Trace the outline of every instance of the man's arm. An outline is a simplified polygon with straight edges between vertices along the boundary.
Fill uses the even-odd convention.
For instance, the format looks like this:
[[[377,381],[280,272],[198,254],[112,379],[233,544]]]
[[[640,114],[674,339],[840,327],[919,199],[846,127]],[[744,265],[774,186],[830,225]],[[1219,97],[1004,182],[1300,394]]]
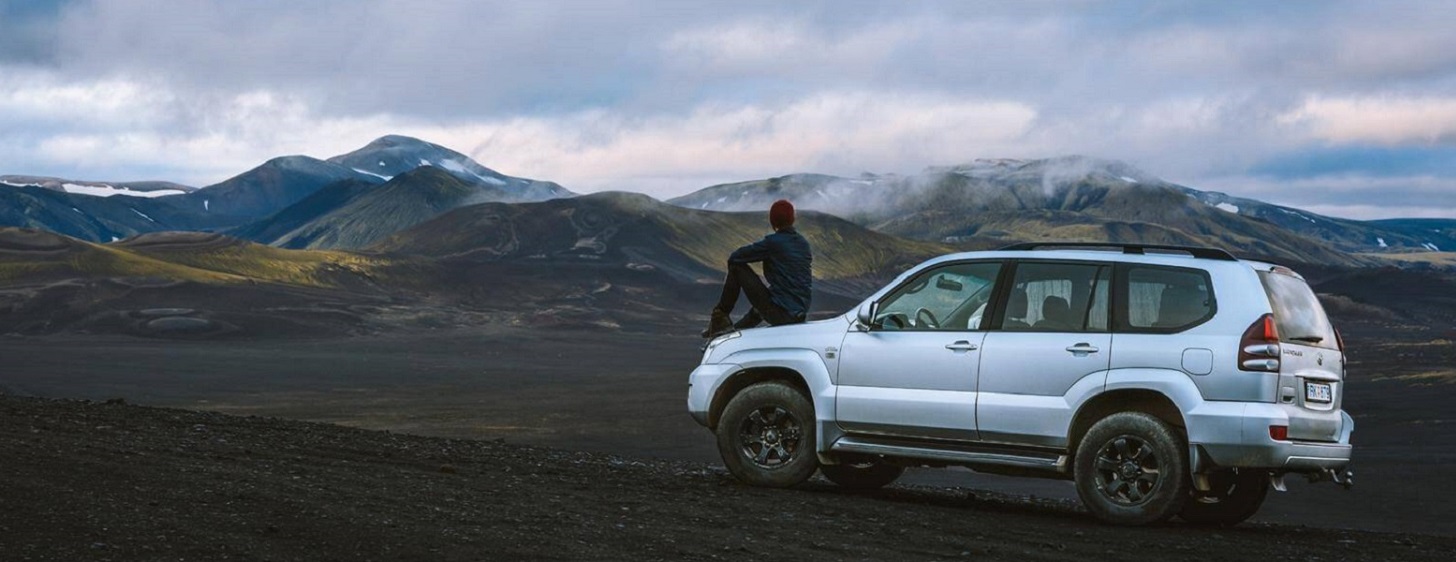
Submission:
[[[732,264],[763,262],[774,252],[773,248],[769,240],[766,236],[764,239],[744,246],[734,251],[729,257],[728,262]]]

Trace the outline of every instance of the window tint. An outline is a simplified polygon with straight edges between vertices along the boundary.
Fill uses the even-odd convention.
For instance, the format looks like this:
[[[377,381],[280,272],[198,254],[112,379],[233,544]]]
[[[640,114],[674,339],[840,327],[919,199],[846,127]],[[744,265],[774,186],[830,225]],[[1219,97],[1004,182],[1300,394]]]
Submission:
[[[1022,263],[1017,266],[1015,278],[1008,299],[1001,329],[1011,331],[1065,332],[1096,331],[1107,331],[1110,267],[1086,264]]]
[[[1293,275],[1283,273],[1260,271],[1259,275],[1269,297],[1281,341],[1334,349],[1339,348],[1333,328],[1317,298],[1306,282]]]
[[[875,323],[877,329],[892,330],[918,330],[957,331],[980,330],[1001,264],[992,262],[949,264],[922,273],[881,301]]]
[[[1147,329],[1154,331],[1175,330],[1190,327],[1199,323],[1211,316],[1214,304],[1207,276],[1201,272],[1194,270],[1133,266],[1128,268],[1127,324],[1132,330]]]

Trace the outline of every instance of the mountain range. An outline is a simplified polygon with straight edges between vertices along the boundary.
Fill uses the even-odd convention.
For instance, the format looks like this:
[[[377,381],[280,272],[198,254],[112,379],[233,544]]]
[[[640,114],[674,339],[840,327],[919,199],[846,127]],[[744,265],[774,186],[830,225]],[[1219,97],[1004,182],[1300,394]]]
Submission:
[[[636,193],[608,192],[576,196],[557,184],[501,175],[456,152],[416,139],[390,135],[350,153],[323,160],[304,156],[282,156],[213,186],[194,189],[176,184],[91,182],[10,176],[0,188],[0,333],[115,332],[152,337],[218,337],[236,333],[274,336],[366,333],[391,327],[411,329],[490,323],[531,326],[586,326],[674,330],[699,321],[721,278],[726,255],[768,231],[764,210],[776,198],[792,199],[800,210],[799,227],[815,248],[814,315],[841,311],[897,273],[930,256],[958,250],[994,248],[1018,241],[1096,241],[1215,245],[1248,256],[1294,264],[1322,278],[1387,265],[1435,270],[1456,266],[1444,248],[1456,248],[1456,221],[1440,219],[1348,220],[1177,185],[1118,162],[1071,157],[1040,160],[985,160],[908,175],[866,175],[855,178],[802,174],[713,186],[666,202]]]
[[[91,182],[23,176],[0,176],[0,225],[42,229],[93,242],[107,242],[149,232],[170,231],[198,231],[223,232],[235,229],[252,233],[277,232],[276,239],[257,240],[287,247],[309,246],[316,237],[331,240],[317,243],[337,247],[358,247],[359,235],[328,236],[294,232],[267,219],[288,210],[282,220],[326,219],[317,199],[306,204],[317,212],[290,208],[331,187],[325,199],[341,205],[352,203],[370,187],[381,186],[385,191],[411,196],[409,185],[420,182],[419,191],[435,190],[447,176],[450,186],[443,198],[457,204],[491,201],[525,202],[573,195],[556,183],[507,176],[484,167],[461,153],[417,139],[393,135],[382,137],[357,150],[325,160],[299,155],[278,157],[214,185],[196,188],[164,182]],[[410,174],[425,168],[438,170],[438,174]],[[311,242],[297,242],[301,236]]]
[[[286,249],[377,251],[435,256],[501,252],[507,240],[516,249],[555,245],[587,224],[654,225],[657,230],[636,240],[624,233],[624,253],[670,240],[689,263],[717,269],[720,256],[764,229],[761,213],[776,199],[789,198],[801,209],[839,217],[833,239],[874,245],[885,235],[925,244],[917,248],[988,248],[1019,241],[1100,241],[1219,246],[1247,256],[1297,263],[1354,265],[1442,263],[1441,249],[1456,249],[1456,219],[1350,220],[1179,185],[1120,162],[1073,156],[1035,160],[982,160],[905,175],[866,174],[853,178],[816,174],[801,174],[711,186],[662,203],[643,196],[616,194],[580,199],[557,183],[505,176],[458,152],[418,139],[390,134],[353,151],[323,160],[301,155],[278,157],[214,185],[198,188],[163,182],[82,182],[6,175],[0,188],[0,225],[47,230],[85,241],[106,243],[153,232],[178,231],[210,232]],[[577,249],[594,247],[583,234]]]

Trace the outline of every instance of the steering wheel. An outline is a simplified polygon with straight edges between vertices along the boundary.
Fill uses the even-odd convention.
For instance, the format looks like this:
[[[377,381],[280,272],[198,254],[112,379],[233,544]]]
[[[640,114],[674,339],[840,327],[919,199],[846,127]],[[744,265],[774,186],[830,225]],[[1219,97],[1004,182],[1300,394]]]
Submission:
[[[915,316],[918,326],[931,329],[938,329],[940,324],[938,320],[931,311],[926,308],[922,307],[916,310]]]

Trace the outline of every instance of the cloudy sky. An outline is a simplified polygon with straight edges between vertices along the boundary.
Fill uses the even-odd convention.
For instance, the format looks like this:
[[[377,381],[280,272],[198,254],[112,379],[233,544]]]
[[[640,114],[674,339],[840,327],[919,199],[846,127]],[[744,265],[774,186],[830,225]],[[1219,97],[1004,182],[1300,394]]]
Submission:
[[[667,198],[715,183],[794,173],[910,172],[982,158],[1080,154],[1124,160],[1171,181],[1357,218],[1456,214],[1456,2],[757,2],[316,0],[0,0],[0,172],[97,180],[167,179],[200,186],[217,182],[280,154],[332,157],[390,132],[417,136],[458,150],[503,173],[557,181],[579,193],[620,188]]]

